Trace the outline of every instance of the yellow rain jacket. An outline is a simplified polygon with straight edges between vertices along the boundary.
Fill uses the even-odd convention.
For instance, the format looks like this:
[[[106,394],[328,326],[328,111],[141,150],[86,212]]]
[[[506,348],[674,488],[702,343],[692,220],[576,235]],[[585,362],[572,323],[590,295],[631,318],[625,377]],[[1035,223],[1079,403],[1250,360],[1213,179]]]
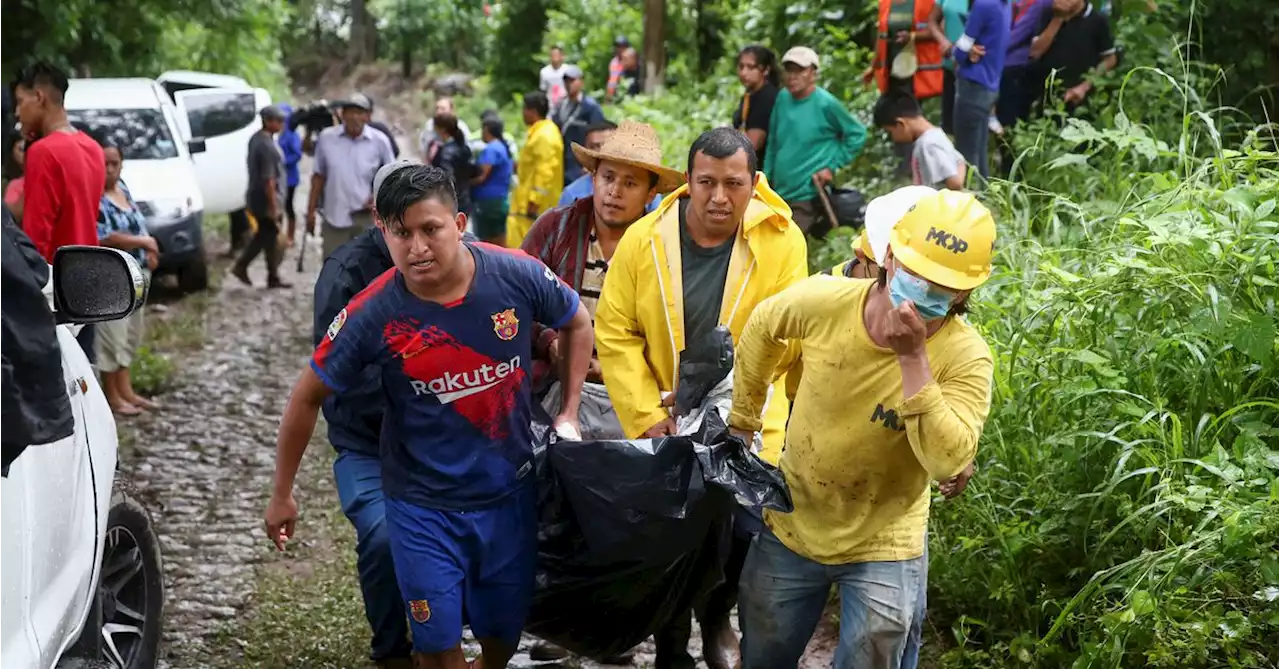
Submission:
[[[517,168],[517,183],[511,198],[507,223],[506,242],[507,248],[519,248],[537,216],[558,204],[563,187],[563,174],[564,146],[561,134],[556,125],[548,119],[541,119],[528,128],[525,146],[520,150]],[[533,209],[532,217],[528,212]]]
[[[685,349],[682,274],[678,199],[688,196],[687,186],[683,186],[665,198],[656,210],[633,224],[621,240],[610,263],[595,319],[596,346],[606,386],[626,436],[634,439],[670,415],[660,404],[662,391],[674,391],[680,352]],[[808,276],[805,236],[792,221],[790,207],[771,189],[761,173],[733,248],[718,323],[728,326],[736,342],[751,313],[760,302]],[[776,464],[781,451],[789,405],[780,381],[763,413],[764,459]]]

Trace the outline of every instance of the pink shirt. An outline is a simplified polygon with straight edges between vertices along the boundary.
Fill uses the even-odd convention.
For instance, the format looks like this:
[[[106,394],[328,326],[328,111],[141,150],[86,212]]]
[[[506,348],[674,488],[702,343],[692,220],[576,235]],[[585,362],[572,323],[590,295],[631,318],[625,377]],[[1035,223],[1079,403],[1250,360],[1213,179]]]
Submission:
[[[3,197],[3,202],[11,207],[22,201],[24,194],[24,177],[19,177],[10,181],[5,190]]]

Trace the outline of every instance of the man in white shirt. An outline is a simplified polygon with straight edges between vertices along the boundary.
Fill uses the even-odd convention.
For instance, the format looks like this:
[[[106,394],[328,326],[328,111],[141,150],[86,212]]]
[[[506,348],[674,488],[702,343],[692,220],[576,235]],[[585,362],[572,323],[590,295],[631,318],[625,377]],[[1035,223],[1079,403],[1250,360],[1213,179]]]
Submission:
[[[356,93],[341,103],[342,124],[324,129],[317,140],[306,222],[309,229],[314,229],[317,212],[323,202],[324,218],[322,236],[325,259],[340,246],[372,226],[373,179],[379,168],[394,161],[393,151],[385,135],[368,125],[372,103],[366,95]]]
[[[565,67],[563,49],[557,45],[550,49],[550,63],[542,68],[540,72],[540,89],[547,94],[550,105],[554,108],[558,102],[564,98],[567,92],[564,81]]]

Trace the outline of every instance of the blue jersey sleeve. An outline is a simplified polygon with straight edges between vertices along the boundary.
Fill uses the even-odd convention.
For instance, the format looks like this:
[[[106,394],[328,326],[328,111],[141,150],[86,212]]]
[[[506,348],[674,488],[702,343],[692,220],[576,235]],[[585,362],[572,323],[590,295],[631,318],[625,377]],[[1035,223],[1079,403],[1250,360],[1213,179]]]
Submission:
[[[379,310],[371,303],[373,297],[383,288],[385,274],[350,301],[332,320],[320,340],[311,361],[312,368],[329,389],[336,393],[343,393],[363,382],[362,372],[367,365],[374,362],[381,339],[381,328],[376,315]]]
[[[559,329],[568,323],[576,313],[580,302],[578,294],[541,261],[531,256],[520,260],[519,265],[527,276],[526,280],[530,288],[531,305],[535,321],[552,329]]]

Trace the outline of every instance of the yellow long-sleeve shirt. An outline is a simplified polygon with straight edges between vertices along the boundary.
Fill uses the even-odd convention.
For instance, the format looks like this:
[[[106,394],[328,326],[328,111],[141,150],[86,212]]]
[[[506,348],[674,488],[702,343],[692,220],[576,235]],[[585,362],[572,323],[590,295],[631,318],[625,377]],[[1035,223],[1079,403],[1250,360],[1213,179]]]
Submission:
[[[944,480],[960,472],[973,458],[989,410],[993,359],[984,339],[960,318],[952,317],[925,342],[933,380],[910,398],[903,398],[901,373],[895,352],[872,343],[863,319],[866,302],[876,282],[818,275],[801,282],[759,304],[738,341],[731,426],[758,431],[760,407],[788,347],[798,347],[804,365],[791,414],[780,464],[796,507],[791,514],[766,511],[765,520],[780,541],[798,554],[826,565],[909,559],[921,556],[928,515],[930,479]]]

